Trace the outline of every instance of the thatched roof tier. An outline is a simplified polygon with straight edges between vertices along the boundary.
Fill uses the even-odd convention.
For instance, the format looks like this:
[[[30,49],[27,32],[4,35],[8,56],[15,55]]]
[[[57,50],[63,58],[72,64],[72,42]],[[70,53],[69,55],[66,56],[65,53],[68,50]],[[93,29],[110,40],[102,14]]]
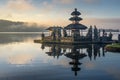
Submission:
[[[86,26],[79,23],[75,23],[77,24],[70,24],[63,29],[70,29],[73,30],[71,29],[83,30],[87,29],[87,27]]]
[[[60,29],[64,29],[61,27],[50,27],[45,30],[51,30],[49,31]]]
[[[75,12],[74,10],[71,14],[73,16],[77,15],[78,16],[82,14],[78,11],[77,12],[77,8],[75,8]]]
[[[68,20],[75,21],[81,21],[83,19],[79,17],[72,17]]]

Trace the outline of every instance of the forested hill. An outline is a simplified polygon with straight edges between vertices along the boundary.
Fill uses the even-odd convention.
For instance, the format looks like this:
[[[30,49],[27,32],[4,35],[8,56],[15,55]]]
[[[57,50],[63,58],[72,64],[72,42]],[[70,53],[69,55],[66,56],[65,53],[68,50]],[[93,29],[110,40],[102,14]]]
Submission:
[[[44,31],[46,27],[47,26],[43,26],[41,25],[42,26],[35,24],[37,23],[33,23],[21,22],[15,22],[7,20],[0,20],[0,32],[37,32]]]

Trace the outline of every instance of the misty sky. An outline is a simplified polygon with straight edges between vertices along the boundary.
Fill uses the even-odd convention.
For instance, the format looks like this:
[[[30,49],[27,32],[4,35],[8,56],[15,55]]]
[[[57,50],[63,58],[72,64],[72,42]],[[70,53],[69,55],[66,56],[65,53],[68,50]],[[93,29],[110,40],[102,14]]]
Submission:
[[[65,26],[70,23],[72,23],[67,19],[72,16],[69,14],[75,9],[73,8],[78,8],[78,9],[82,14],[81,16],[83,19],[82,23],[85,25],[89,26],[90,25],[97,25],[98,27],[105,28],[103,27],[110,28],[115,28],[115,27],[120,29],[120,0],[0,0],[0,19],[5,19],[15,21],[35,22],[36,22],[40,24],[49,25],[51,25],[49,26],[58,25]]]

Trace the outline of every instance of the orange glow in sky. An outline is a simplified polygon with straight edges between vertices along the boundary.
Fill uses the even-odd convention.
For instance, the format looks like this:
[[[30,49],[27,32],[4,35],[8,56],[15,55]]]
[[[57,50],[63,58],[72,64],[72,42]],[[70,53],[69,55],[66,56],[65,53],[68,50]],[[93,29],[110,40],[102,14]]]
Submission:
[[[82,17],[83,19],[82,23],[88,26],[93,25],[97,25],[101,27],[107,26],[108,28],[111,27],[111,28],[114,26],[119,28],[120,22],[119,24],[120,18],[120,12],[118,9],[120,6],[118,3],[120,2],[120,1],[116,0],[113,0],[109,1],[109,4],[106,3],[108,3],[107,0],[0,0],[0,19],[10,20],[15,21],[29,22],[33,22],[37,23],[41,25],[45,25],[54,26],[54,25],[65,26],[71,23],[68,19],[71,17],[71,12],[75,9],[73,8],[78,8],[78,10],[83,14],[79,17]]]

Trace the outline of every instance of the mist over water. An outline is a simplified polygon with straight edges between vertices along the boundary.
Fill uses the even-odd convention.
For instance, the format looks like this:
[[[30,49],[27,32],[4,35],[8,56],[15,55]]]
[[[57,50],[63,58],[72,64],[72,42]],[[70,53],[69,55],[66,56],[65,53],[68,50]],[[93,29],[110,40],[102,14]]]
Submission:
[[[0,34],[0,80],[62,80],[81,80],[79,79],[85,80],[89,80],[87,79],[94,80],[120,80],[120,75],[119,77],[120,72],[119,68],[120,66],[119,62],[120,60],[119,55],[120,57],[120,53],[106,52],[104,48],[105,45],[81,45],[77,46],[73,45],[66,46],[68,45],[47,45],[49,44],[44,45],[39,43],[34,43],[34,40],[37,39],[41,39],[40,34],[41,33],[25,33],[19,34],[17,33],[7,34],[4,33]],[[74,62],[76,62],[76,64],[71,64]],[[71,52],[73,54],[68,54]],[[49,34],[47,33],[46,33],[47,35]],[[74,54],[76,55],[71,55]],[[79,66],[78,64],[79,62]],[[77,71],[77,75],[76,73]]]

